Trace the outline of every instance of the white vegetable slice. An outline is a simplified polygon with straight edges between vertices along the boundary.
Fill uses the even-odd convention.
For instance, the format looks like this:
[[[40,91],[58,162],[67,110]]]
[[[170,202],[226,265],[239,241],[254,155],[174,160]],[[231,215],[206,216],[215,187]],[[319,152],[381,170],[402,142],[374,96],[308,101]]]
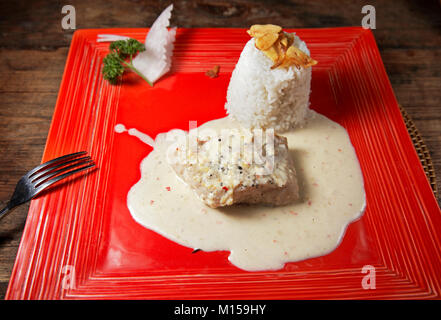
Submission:
[[[133,60],[134,67],[140,71],[147,79],[153,83],[157,81],[161,77],[170,70],[176,32],[176,28],[168,29],[171,12],[173,9],[173,4],[170,4],[160,15],[153,24],[146,37],[145,44],[146,50],[137,55]]]
[[[156,82],[161,77],[170,70],[176,33],[176,28],[168,29],[171,12],[173,9],[173,4],[170,4],[159,16],[152,25],[145,39],[145,51],[138,54],[133,60],[133,66],[152,83]],[[98,34],[97,38],[97,42],[113,42],[113,41],[130,39],[130,37],[110,34]]]
[[[123,40],[130,39],[130,37],[118,35],[108,34],[98,34],[97,38],[97,42],[111,42],[119,40]]]

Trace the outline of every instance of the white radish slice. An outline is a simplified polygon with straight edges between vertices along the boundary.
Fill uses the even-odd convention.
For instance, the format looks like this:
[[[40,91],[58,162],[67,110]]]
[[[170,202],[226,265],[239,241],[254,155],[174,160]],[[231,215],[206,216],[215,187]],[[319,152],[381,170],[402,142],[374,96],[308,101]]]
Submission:
[[[108,34],[98,34],[97,38],[97,42],[111,42],[119,40],[125,40],[130,39],[130,37],[118,35]]]
[[[146,37],[145,44],[146,50],[138,54],[133,60],[134,67],[140,71],[147,79],[153,83],[170,70],[176,32],[176,28],[168,29],[171,12],[173,9],[173,4],[170,4],[160,15],[153,24]]]

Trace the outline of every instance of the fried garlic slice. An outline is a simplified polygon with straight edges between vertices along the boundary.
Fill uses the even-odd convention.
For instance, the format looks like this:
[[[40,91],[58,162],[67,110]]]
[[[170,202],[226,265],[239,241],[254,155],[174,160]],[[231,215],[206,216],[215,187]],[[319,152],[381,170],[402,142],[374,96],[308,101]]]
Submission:
[[[272,33],[279,34],[282,30],[283,29],[279,26],[270,24],[265,24],[267,25],[255,25],[251,26],[249,30],[247,31],[249,35],[255,38],[259,38],[265,35],[265,34]]]
[[[294,34],[285,33],[280,26],[269,24],[265,25],[254,25],[246,32],[255,39],[255,47],[260,50],[273,61],[273,65],[271,69],[282,67],[287,68],[293,65],[298,68],[302,67],[307,68],[317,64],[317,61],[311,58],[305,53],[298,48],[294,46]]]
[[[260,50],[267,50],[273,46],[275,44],[279,37],[279,34],[275,33],[267,33],[262,36],[263,37],[256,38],[255,43],[256,47]]]
[[[302,68],[307,68],[317,64],[317,63],[318,62],[311,58],[306,54],[298,48],[294,46],[290,46],[286,52],[284,60],[281,66],[286,67],[291,65],[295,65],[297,68],[304,67]]]

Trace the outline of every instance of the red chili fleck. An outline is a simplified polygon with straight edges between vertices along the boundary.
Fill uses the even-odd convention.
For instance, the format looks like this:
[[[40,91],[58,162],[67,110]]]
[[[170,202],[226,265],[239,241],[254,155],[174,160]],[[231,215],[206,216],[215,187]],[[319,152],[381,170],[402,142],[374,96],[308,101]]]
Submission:
[[[341,150],[343,149],[338,149],[339,152],[343,151]]]
[[[168,191],[171,191],[171,188],[170,187],[166,187],[167,192]]]
[[[223,186],[222,189],[226,191],[230,190],[225,186]]]
[[[311,206],[312,202],[310,201],[308,201],[308,206]]]
[[[154,200],[151,200],[150,203],[150,205],[153,205],[154,204]]]
[[[317,187],[319,185],[317,183],[313,183],[313,186]]]

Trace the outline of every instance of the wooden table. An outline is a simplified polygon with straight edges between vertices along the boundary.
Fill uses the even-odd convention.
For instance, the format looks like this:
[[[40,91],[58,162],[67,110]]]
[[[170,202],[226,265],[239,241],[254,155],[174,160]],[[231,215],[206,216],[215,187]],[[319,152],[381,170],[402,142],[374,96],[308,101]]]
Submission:
[[[62,8],[59,1],[33,1],[17,0],[0,3],[0,130],[0,204],[4,204],[12,193],[18,179],[28,170],[40,163],[73,31],[65,31],[61,28]],[[376,8],[376,29],[374,33],[388,74],[398,100],[412,118],[430,150],[440,186],[441,164],[441,10],[439,1],[397,1],[383,0],[368,2]],[[360,25],[363,17],[361,9],[367,2],[350,0],[302,1],[252,1],[248,0],[232,1],[191,0],[187,1],[176,1],[172,22],[179,27],[246,27],[258,23],[275,23],[288,28],[350,26]],[[149,26],[170,1],[113,0],[81,1],[65,1],[76,8],[76,28],[143,27]],[[4,297],[24,226],[29,205],[22,205],[0,223],[0,298]]]

